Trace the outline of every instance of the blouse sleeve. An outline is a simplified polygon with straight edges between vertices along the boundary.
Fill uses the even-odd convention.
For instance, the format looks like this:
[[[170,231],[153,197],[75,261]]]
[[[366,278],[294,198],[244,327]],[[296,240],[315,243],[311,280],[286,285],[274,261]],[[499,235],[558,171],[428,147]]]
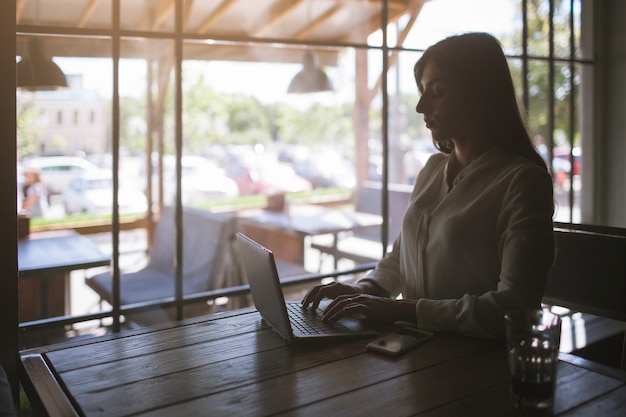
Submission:
[[[555,252],[552,217],[553,213],[553,201],[552,180],[547,172],[534,165],[526,165],[514,177],[505,193],[496,226],[496,239],[501,263],[501,267],[497,289],[480,295],[465,295],[459,299],[438,300],[426,299],[418,300],[416,306],[417,322],[419,327],[439,331],[450,331],[473,336],[496,338],[504,338],[504,315],[510,310],[528,308],[539,308],[548,273],[553,261]]]

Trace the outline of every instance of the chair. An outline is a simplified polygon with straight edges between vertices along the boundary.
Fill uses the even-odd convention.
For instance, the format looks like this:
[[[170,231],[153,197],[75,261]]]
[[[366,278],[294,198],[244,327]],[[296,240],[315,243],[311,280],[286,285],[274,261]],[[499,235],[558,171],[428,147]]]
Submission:
[[[239,284],[237,270],[233,262],[232,249],[235,230],[235,217],[226,213],[217,214],[190,208],[183,208],[183,294],[188,295]],[[157,223],[147,266],[136,272],[122,273],[120,279],[121,285],[120,296],[122,305],[151,301],[174,297],[176,268],[175,263],[176,235],[174,209],[170,207],[163,207],[160,219]],[[149,325],[172,320],[174,316],[173,309],[153,309],[148,311],[134,314],[126,318],[142,325]],[[86,279],[86,284],[96,292],[105,301],[112,304],[112,276],[110,271]],[[211,313],[206,303],[185,304],[184,312],[186,316]]]
[[[311,243],[311,247],[321,252],[335,257],[335,266],[339,259],[348,259],[358,263],[366,263],[380,260],[382,255],[381,236],[381,226],[377,225],[356,229],[346,236],[340,237],[337,244],[337,250],[333,250],[327,239],[317,238]],[[413,186],[401,184],[389,184],[388,189],[388,246],[392,245],[401,230],[404,213],[408,207]],[[356,192],[355,210],[359,212],[382,215],[382,183],[368,181],[361,184]]]
[[[626,369],[626,342],[625,338],[626,322],[626,230],[599,226],[583,225],[555,224],[556,257],[549,274],[543,300],[544,304],[565,307],[575,312],[584,313],[585,333],[583,337],[585,346],[576,349],[573,353],[599,361],[611,361],[611,364]],[[609,348],[617,352],[612,359],[608,353]],[[572,332],[581,330],[573,327]]]

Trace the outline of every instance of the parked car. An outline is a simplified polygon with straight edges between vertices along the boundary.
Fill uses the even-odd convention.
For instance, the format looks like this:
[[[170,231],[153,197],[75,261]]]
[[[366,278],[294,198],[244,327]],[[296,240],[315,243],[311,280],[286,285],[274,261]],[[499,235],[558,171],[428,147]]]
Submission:
[[[569,157],[569,150],[565,150],[562,148],[555,148],[553,152],[552,165],[552,173],[555,186],[559,188],[564,187],[568,181],[572,167]],[[580,171],[580,148],[574,148],[574,174],[577,175]],[[547,164],[548,158],[548,148],[544,145],[542,145],[537,148],[539,153]]]
[[[22,162],[22,167],[25,169],[29,168],[34,169],[40,172],[41,180],[47,186],[51,193],[57,194],[62,192],[67,188],[74,177],[92,171],[94,172],[100,170],[96,165],[80,157],[64,156],[45,156],[41,157],[31,157],[25,158]]]
[[[350,189],[355,187],[356,183],[356,178],[353,164],[339,156],[327,153],[310,157],[306,159],[295,159],[292,163],[293,168],[297,174],[311,182],[314,188],[323,187],[337,187]]]
[[[181,169],[182,173],[181,182],[181,198],[183,205],[194,205],[201,204],[218,200],[235,198],[239,196],[239,188],[236,182],[225,174],[223,170],[210,160],[199,156],[186,155],[181,158]],[[175,159],[171,155],[164,158],[164,199],[166,204],[174,204],[176,190]]]
[[[266,195],[277,193],[298,192],[310,192],[313,188],[310,182],[296,173],[291,165],[287,163],[276,162],[274,163],[265,163],[256,167],[258,174],[259,193]]]
[[[71,179],[68,187],[66,187],[61,195],[61,200],[67,214],[79,213],[100,214],[108,214],[112,213],[113,203],[113,180],[111,172],[106,170],[95,170],[86,172],[78,175]],[[120,213],[140,213],[147,211],[147,201],[145,195],[138,189],[126,187],[121,180],[118,192],[118,201]]]
[[[311,182],[296,173],[290,163],[280,162],[273,160],[265,160],[252,163],[233,163],[228,166],[226,172],[232,179],[236,181],[243,194],[259,194],[268,195],[276,193],[299,192],[310,192],[313,188]]]
[[[227,166],[225,171],[229,178],[235,181],[237,184],[241,195],[254,195],[259,193],[260,187],[258,172],[247,164],[237,161],[231,161]]]
[[[578,147],[574,147],[572,150],[573,161],[570,160],[570,155],[569,148],[558,148],[554,149],[554,159],[564,160],[571,164],[573,162],[573,173],[576,177],[576,175],[580,175],[581,167],[581,149]]]

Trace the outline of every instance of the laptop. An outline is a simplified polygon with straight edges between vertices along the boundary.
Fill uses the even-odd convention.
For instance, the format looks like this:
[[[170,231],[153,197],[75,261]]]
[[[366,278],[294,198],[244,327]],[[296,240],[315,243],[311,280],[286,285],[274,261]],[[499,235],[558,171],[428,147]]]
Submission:
[[[244,268],[250,287],[254,304],[265,322],[281,336],[290,343],[302,340],[328,338],[349,338],[369,336],[375,336],[378,332],[367,328],[356,319],[346,318],[334,323],[325,323],[321,321],[323,309],[319,307],[316,311],[309,307],[303,308],[299,300],[285,301],[280,283],[275,261],[272,251],[241,233],[237,233],[237,239]]]

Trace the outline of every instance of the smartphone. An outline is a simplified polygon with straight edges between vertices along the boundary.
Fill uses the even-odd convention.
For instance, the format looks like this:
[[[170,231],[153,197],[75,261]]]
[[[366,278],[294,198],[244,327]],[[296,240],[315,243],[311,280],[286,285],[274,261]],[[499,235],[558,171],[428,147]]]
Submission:
[[[371,342],[367,346],[367,350],[373,352],[391,356],[397,356],[419,345],[432,337],[433,333],[426,331],[413,328],[406,329],[400,329],[378,338]]]

